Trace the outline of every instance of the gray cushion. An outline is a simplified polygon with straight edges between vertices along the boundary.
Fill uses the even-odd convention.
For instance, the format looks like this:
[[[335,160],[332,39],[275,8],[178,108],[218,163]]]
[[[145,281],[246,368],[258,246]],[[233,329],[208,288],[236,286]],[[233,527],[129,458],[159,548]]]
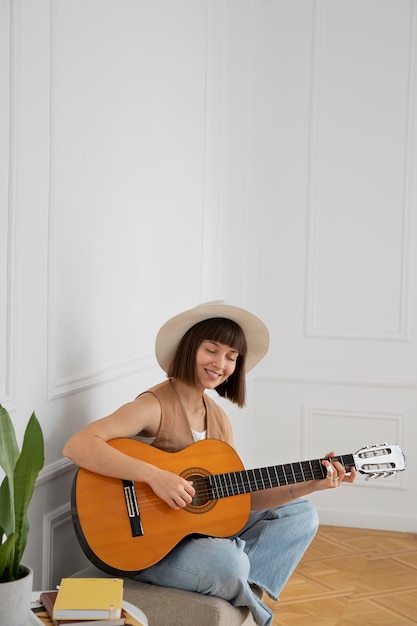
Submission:
[[[237,608],[221,598],[181,590],[142,583],[129,578],[124,578],[124,599],[141,609],[148,618],[149,626],[257,626],[248,608],[244,607]],[[75,573],[72,577],[105,577],[110,576],[92,565]]]

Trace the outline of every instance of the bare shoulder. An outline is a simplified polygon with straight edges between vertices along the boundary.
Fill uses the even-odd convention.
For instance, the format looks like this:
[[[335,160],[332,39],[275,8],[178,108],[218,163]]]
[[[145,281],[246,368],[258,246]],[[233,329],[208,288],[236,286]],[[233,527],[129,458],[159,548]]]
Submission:
[[[145,392],[133,401],[136,405],[141,416],[141,420],[140,420],[142,427],[136,434],[141,434],[145,436],[152,437],[157,436],[160,426],[162,413],[162,409],[159,401],[153,393]]]
[[[143,434],[147,436],[156,436],[160,426],[161,416],[161,407],[159,402],[155,396],[151,393],[145,392],[134,400],[124,405],[112,414],[107,419],[113,423],[123,423],[123,427],[129,436],[133,436],[139,434]]]
[[[161,416],[161,407],[156,397],[149,393],[145,393],[136,399],[123,405],[112,413],[104,417],[93,422],[87,426],[76,435],[78,438],[94,436],[98,437],[106,441],[118,437],[131,437],[141,434],[148,436],[156,436],[160,426]]]

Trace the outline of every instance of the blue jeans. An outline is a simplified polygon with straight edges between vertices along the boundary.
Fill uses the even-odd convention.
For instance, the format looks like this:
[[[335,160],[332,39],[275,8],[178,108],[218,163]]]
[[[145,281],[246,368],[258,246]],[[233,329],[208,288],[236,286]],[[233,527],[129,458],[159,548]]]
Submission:
[[[187,590],[215,596],[225,599],[235,606],[247,606],[251,611],[257,624],[264,626],[271,624],[273,616],[269,608],[253,594],[250,584],[254,584],[265,590],[276,601],[280,593],[317,531],[318,517],[315,508],[308,500],[300,499],[274,509],[252,512],[246,525],[239,535],[229,538],[199,537],[186,538],[158,563],[138,573],[134,578],[138,581]]]

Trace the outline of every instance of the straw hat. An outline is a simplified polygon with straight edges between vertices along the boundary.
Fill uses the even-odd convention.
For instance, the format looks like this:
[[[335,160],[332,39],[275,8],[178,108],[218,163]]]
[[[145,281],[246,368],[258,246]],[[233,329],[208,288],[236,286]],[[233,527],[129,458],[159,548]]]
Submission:
[[[197,323],[213,318],[227,318],[237,323],[242,329],[245,335],[247,344],[247,351],[245,371],[247,372],[254,368],[267,352],[269,345],[269,333],[267,327],[258,317],[244,309],[227,304],[222,301],[216,301],[202,304],[181,313],[171,318],[162,326],[157,335],[155,345],[155,353],[159,364],[164,371],[168,370],[179,343],[186,332]]]

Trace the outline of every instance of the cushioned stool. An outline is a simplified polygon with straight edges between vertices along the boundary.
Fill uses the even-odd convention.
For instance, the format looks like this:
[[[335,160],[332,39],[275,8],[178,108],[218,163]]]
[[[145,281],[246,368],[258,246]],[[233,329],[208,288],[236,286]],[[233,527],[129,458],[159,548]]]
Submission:
[[[257,626],[248,608],[244,607],[237,608],[221,598],[181,590],[142,583],[129,578],[124,578],[124,599],[141,609],[148,618],[149,626]],[[109,575],[92,566],[74,573],[72,577],[108,577]]]

